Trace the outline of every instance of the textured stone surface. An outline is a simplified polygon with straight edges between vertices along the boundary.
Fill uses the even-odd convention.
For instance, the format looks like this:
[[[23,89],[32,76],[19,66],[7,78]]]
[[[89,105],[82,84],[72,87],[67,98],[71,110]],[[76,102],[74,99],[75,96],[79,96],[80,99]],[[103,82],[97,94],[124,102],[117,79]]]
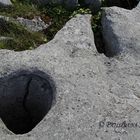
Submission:
[[[77,17],[72,19],[66,24],[64,28],[57,33],[54,39],[47,44],[45,44],[34,50],[30,51],[17,52],[5,50],[0,50],[0,77],[3,77],[18,70],[23,70],[34,71],[34,69],[38,69],[43,72],[49,74],[55,82],[56,88],[56,102],[52,108],[40,123],[29,133],[21,136],[19,135],[15,135],[8,131],[2,122],[0,122],[0,134],[1,140],[48,140],[89,140],[100,140],[98,139],[107,140],[139,140],[140,134],[140,127],[129,127],[127,124],[126,127],[118,127],[107,125],[109,121],[120,124],[123,122],[128,123],[140,123],[140,84],[139,86],[140,80],[139,76],[140,74],[140,60],[132,55],[120,55],[113,58],[109,58],[104,55],[97,52],[94,42],[94,38],[90,23],[90,15],[78,15]],[[103,127],[100,121],[104,122],[105,126]]]
[[[42,31],[43,29],[47,29],[51,23],[47,24],[39,17],[37,17],[31,20],[19,17],[16,19],[14,20],[18,22],[27,28],[28,29],[35,32],[36,31]]]
[[[121,52],[124,52],[132,54],[136,56],[137,54],[139,57],[140,49],[140,2],[139,5],[135,8],[132,10],[128,10],[120,8],[114,7],[105,9],[103,15],[102,21],[103,29],[103,36],[106,43],[106,45],[105,46],[107,55],[111,55],[112,56]]]

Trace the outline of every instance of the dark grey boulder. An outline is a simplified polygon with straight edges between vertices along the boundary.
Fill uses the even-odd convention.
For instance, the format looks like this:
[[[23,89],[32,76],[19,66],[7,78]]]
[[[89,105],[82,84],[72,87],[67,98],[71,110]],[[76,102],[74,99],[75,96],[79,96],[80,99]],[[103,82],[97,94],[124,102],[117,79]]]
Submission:
[[[121,0],[106,0],[106,4],[109,6],[121,6]]]
[[[49,77],[43,73],[42,75],[42,73],[38,71],[32,72],[21,71],[6,77],[5,79],[1,78],[0,81],[0,109],[0,116],[3,121],[9,130],[10,130],[16,134],[22,134],[26,133],[30,131],[36,126],[38,122],[40,122],[50,109],[52,105],[54,97],[54,88],[49,81]]]
[[[72,9],[76,7],[78,4],[78,0],[36,0],[38,1],[34,0],[31,0],[31,2],[36,3],[40,5],[50,4],[55,5],[53,4],[58,4],[66,6],[68,8],[72,8]]]
[[[79,0],[79,3],[82,7],[86,7],[90,8],[93,14],[97,13],[100,9],[102,4],[102,1],[100,0]]]
[[[68,8],[76,8],[78,5],[78,0],[63,0],[64,7],[65,6]]]

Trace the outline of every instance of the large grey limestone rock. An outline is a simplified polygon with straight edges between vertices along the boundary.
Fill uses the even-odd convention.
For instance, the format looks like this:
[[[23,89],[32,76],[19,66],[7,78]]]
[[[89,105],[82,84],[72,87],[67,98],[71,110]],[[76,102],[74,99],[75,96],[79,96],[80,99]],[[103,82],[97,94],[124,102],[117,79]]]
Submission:
[[[137,7],[132,10],[128,10],[116,7],[106,8],[103,13],[102,23],[103,27],[103,36],[106,44],[105,47],[107,55],[112,56],[122,52],[133,54],[135,56],[139,56],[140,52],[140,2]]]
[[[2,121],[0,123],[0,136],[1,140],[48,140],[100,140],[98,139],[107,140],[139,140],[140,134],[139,122],[140,114],[140,77],[139,79],[140,71],[140,60],[132,55],[128,58],[123,55],[112,58],[108,58],[103,54],[99,54],[96,49],[94,42],[94,38],[90,22],[91,15],[79,15],[69,21],[56,35],[54,39],[47,44],[42,45],[37,49],[30,51],[17,52],[6,50],[0,50],[0,78],[1,76],[0,95],[4,96],[3,93],[9,93],[6,97],[12,96],[14,89],[21,89],[16,85],[22,83],[20,77],[17,83],[11,83],[9,87],[12,89],[11,93],[7,91],[7,88],[1,85],[7,81],[8,74],[15,75],[17,71],[28,71],[32,73],[37,70],[50,75],[55,83],[56,91],[55,101],[50,111],[45,116],[41,122],[31,131],[27,134],[21,135],[15,135],[7,129]],[[30,85],[27,91],[33,93],[33,90],[38,95],[37,102],[40,98],[39,93],[44,96],[44,87],[40,81],[35,78]],[[30,103],[33,96],[29,94],[26,98],[30,107]],[[26,87],[26,76],[24,84],[20,87]]]
[[[48,24],[43,21],[40,17],[36,17],[33,19],[32,20],[23,18],[21,17],[19,17],[15,19],[15,22],[17,22],[23,25],[23,26],[31,31],[36,32],[41,31],[48,28],[51,24],[51,22],[48,23]]]

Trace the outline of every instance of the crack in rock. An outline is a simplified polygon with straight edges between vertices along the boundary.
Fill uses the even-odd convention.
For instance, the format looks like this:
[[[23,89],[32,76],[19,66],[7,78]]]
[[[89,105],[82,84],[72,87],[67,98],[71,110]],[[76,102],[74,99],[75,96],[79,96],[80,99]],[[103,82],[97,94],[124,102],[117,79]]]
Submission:
[[[27,83],[26,89],[25,90],[25,94],[23,100],[23,107],[26,112],[27,113],[31,124],[32,124],[33,120],[32,122],[32,117],[29,110],[28,109],[27,105],[26,107],[26,102],[29,94],[30,86],[32,79],[33,78],[30,78]]]

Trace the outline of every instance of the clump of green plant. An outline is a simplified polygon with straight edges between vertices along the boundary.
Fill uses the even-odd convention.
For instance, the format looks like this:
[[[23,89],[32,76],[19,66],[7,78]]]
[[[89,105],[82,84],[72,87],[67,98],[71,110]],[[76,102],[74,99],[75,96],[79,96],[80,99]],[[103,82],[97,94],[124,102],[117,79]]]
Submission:
[[[96,15],[92,16],[91,22],[92,26],[93,32],[96,32],[100,31],[101,27],[101,11],[99,11]]]
[[[101,18],[102,15],[100,10],[96,15],[92,16],[91,21],[92,29],[94,33],[95,43],[96,47],[98,51],[98,52],[103,53],[105,52],[104,47],[103,38],[102,33]]]
[[[44,31],[46,35],[48,40],[51,40],[55,35],[65,24],[70,18],[70,16],[72,13],[72,11],[68,11],[67,9],[60,5],[49,5],[43,8],[43,14],[50,18],[51,20],[51,25],[45,30]]]
[[[88,8],[84,8],[78,7],[76,10],[75,9],[71,15],[71,18],[78,14],[92,14],[91,10]]]
[[[51,40],[58,31],[64,26],[66,22],[77,14],[89,14],[91,13],[90,9],[85,8],[81,8],[79,7],[72,11],[68,10],[62,6],[60,5],[51,6],[53,5],[49,6],[48,5],[46,9],[46,6],[43,11],[44,11],[45,15],[47,12],[47,14],[52,20],[52,24],[46,31],[47,36],[48,40]]]
[[[36,32],[31,32],[26,30],[22,25],[10,22],[6,22],[6,21],[1,19],[0,22],[0,36],[2,36],[10,38],[11,39],[8,39],[0,40],[0,48],[9,49],[15,50],[16,51],[20,51],[28,49],[32,49],[38,47],[40,44],[45,43],[46,43],[46,38],[42,33]]]

